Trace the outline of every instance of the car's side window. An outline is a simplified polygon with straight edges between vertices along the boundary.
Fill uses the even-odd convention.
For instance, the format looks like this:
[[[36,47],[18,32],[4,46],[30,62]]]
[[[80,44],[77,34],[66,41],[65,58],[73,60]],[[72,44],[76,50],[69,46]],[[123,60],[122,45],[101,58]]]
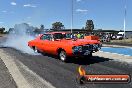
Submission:
[[[63,33],[55,33],[54,35],[54,39],[63,39],[65,37],[61,34]]]
[[[40,39],[43,40],[45,40],[45,36],[47,35],[43,34],[45,35],[42,35]]]
[[[41,38],[41,40],[51,40],[52,39],[51,34],[44,34]]]
[[[47,34],[46,39],[47,40],[51,40],[52,39],[51,34]]]

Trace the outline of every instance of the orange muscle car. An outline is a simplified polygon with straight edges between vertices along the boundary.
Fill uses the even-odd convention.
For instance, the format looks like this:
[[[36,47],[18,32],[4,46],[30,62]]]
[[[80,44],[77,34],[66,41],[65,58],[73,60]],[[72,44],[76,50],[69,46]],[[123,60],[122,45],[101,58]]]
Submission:
[[[96,40],[80,39],[75,39],[71,38],[71,33],[65,32],[51,32],[43,34],[40,35],[35,39],[28,42],[28,46],[32,48],[35,52],[40,52],[56,55],[58,55],[61,60],[63,61],[67,61],[69,59],[66,57],[76,56],[80,56],[91,57],[93,52],[97,52],[101,47],[101,45],[100,41]]]

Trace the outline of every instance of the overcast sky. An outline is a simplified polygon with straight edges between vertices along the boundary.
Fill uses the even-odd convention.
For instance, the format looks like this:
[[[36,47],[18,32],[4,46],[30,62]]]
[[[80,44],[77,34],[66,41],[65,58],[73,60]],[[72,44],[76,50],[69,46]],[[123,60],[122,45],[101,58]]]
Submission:
[[[71,24],[71,10],[72,12],[71,5],[71,0],[0,0],[0,27],[6,27],[7,29],[14,26],[14,24],[19,23],[25,22],[30,24],[31,25],[40,27],[38,26],[41,24],[45,25],[45,28],[51,28],[52,23],[57,21],[61,21],[65,26],[66,28],[70,28]],[[73,12],[73,28],[82,28],[85,24],[86,20],[89,19],[93,20],[95,25],[95,28],[110,29],[120,30],[123,29],[124,11],[125,0],[72,0],[74,1],[73,6],[74,7]],[[132,31],[132,0],[126,0],[127,2],[127,6],[126,29]]]

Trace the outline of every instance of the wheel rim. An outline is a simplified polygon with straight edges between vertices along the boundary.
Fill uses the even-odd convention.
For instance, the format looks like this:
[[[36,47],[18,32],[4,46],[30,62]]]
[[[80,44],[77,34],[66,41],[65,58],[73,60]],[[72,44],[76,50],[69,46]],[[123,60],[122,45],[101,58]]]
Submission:
[[[64,52],[61,52],[60,54],[60,58],[63,62],[64,61],[66,60],[66,56]]]

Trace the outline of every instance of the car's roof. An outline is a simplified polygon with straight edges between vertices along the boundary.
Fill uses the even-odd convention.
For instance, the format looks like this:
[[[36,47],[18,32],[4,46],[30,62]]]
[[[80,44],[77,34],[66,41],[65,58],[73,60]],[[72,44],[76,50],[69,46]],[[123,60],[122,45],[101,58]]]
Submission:
[[[62,34],[71,33],[69,32],[48,32],[45,34],[51,34],[62,33]]]

